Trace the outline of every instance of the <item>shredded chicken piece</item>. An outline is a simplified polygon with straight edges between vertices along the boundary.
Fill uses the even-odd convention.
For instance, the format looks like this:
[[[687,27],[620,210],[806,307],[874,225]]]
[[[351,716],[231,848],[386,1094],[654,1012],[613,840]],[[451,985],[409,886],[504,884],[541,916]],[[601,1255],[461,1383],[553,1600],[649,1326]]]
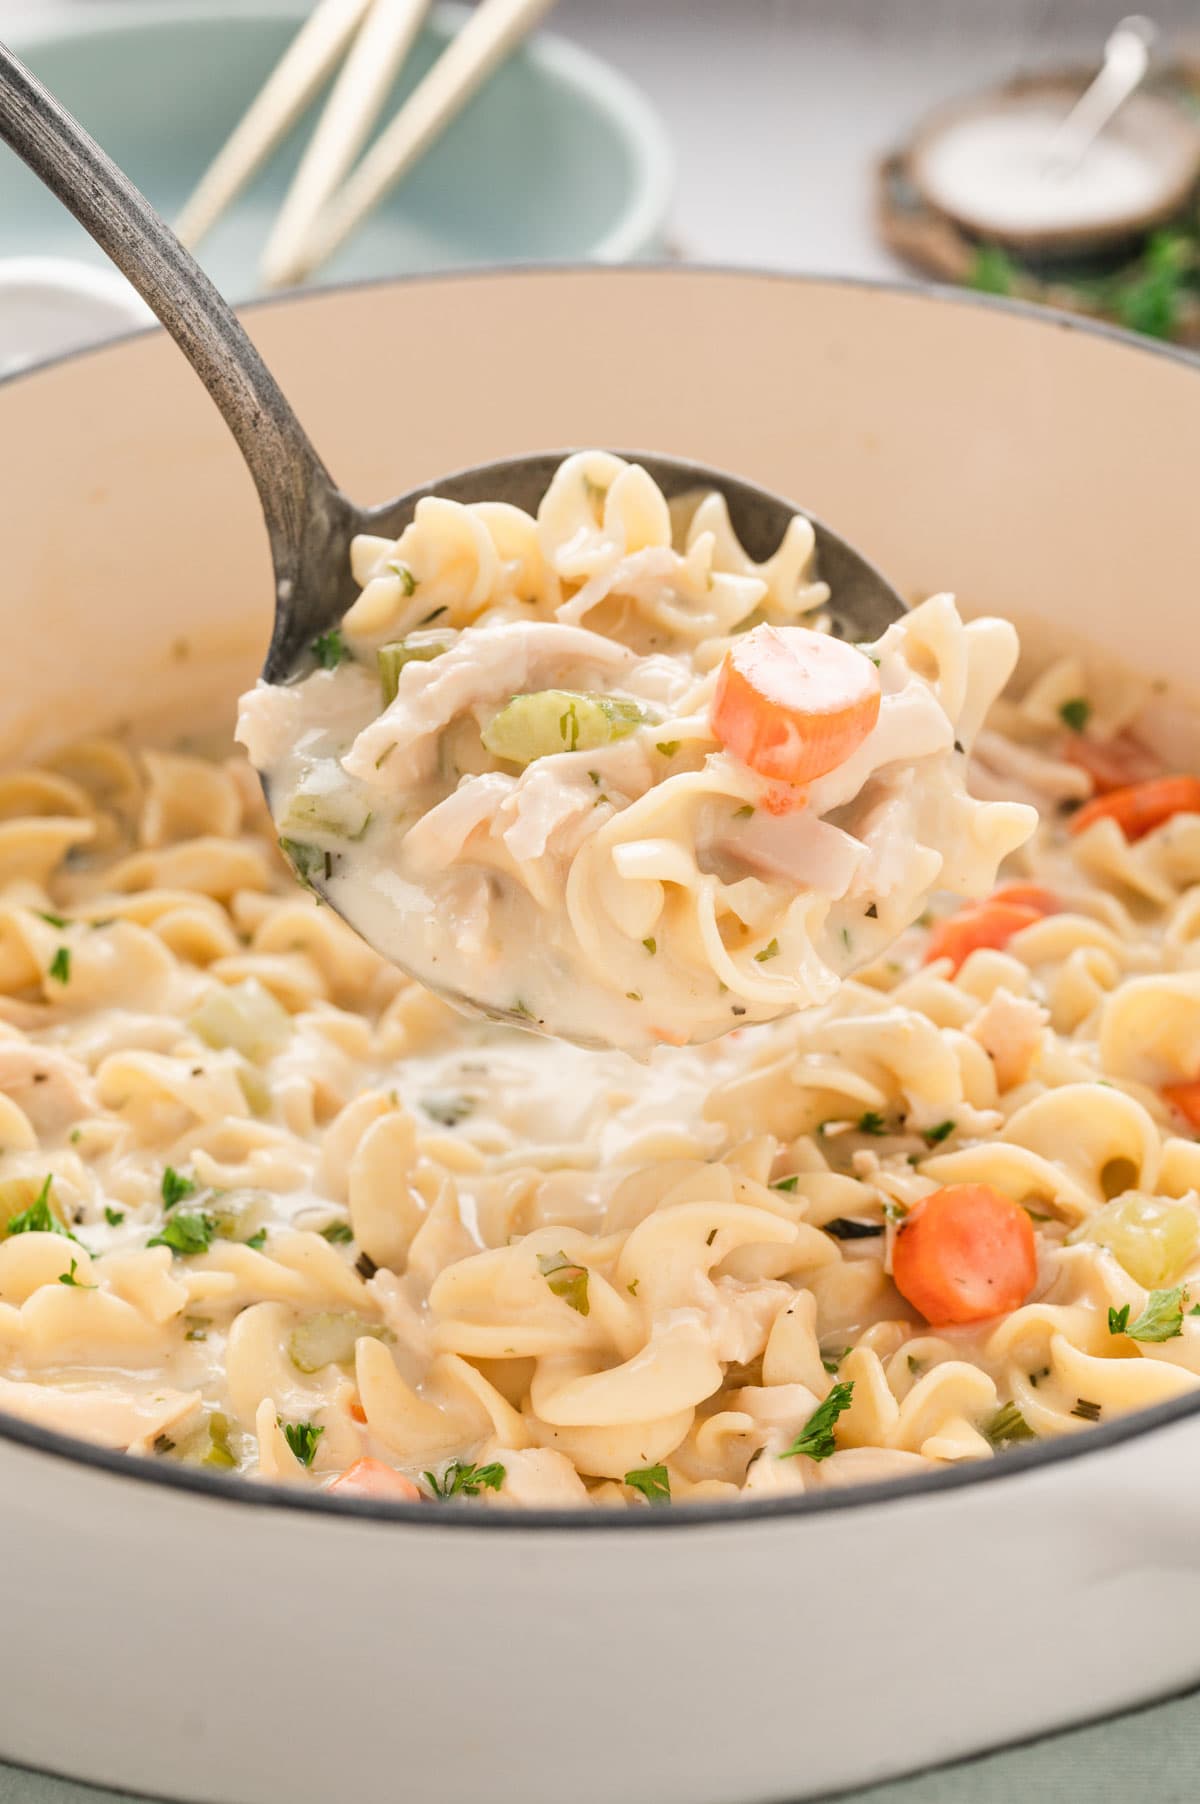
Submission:
[[[1042,1035],[1049,1020],[1048,1010],[1030,998],[1016,996],[1003,989],[998,989],[966,1030],[984,1049],[993,1060],[997,1082],[1002,1092],[1024,1081],[1041,1043]]]

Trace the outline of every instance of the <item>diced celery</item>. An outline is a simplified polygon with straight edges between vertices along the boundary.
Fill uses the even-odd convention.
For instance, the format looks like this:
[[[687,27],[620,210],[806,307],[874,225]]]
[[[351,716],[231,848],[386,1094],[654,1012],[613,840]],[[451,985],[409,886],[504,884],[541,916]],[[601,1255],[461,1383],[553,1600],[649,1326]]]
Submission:
[[[445,642],[422,640],[416,636],[402,641],[390,643],[380,648],[377,655],[378,668],[384,705],[389,705],[397,695],[399,673],[407,663],[414,661],[431,661],[444,653],[447,649]]]
[[[188,1019],[188,1025],[197,1036],[214,1049],[232,1048],[249,1060],[260,1062],[280,1051],[290,1038],[292,1030],[291,1016],[260,982],[252,978],[237,984],[212,991]]]
[[[1107,1203],[1070,1235],[1071,1242],[1092,1242],[1108,1247],[1132,1278],[1149,1290],[1171,1284],[1195,1259],[1200,1248],[1200,1213],[1188,1203],[1143,1196],[1131,1191]]]
[[[270,1114],[272,1102],[270,1087],[260,1071],[252,1064],[244,1062],[235,1069],[235,1077],[252,1114],[260,1118]]]
[[[349,1364],[353,1360],[356,1341],[362,1337],[382,1338],[385,1332],[377,1325],[369,1324],[356,1314],[340,1312],[320,1312],[306,1318],[293,1332],[289,1341],[289,1352],[292,1363],[303,1373],[313,1373],[330,1364]]]
[[[594,750],[625,737],[651,718],[647,710],[635,701],[600,694],[554,689],[516,695],[497,713],[482,732],[482,743],[493,756],[524,766],[537,759],[557,753]]]
[[[293,794],[279,823],[285,837],[292,839],[313,832],[329,837],[357,842],[362,839],[373,816],[366,802],[342,782],[341,786],[334,788],[300,788]]]
[[[204,1207],[215,1223],[214,1232],[217,1238],[245,1243],[270,1221],[273,1210],[273,1198],[265,1192],[247,1189],[207,1193]]]
[[[227,1417],[221,1412],[213,1412],[208,1418],[208,1448],[200,1457],[201,1464],[222,1469],[236,1468],[238,1461],[230,1443],[230,1425]]]

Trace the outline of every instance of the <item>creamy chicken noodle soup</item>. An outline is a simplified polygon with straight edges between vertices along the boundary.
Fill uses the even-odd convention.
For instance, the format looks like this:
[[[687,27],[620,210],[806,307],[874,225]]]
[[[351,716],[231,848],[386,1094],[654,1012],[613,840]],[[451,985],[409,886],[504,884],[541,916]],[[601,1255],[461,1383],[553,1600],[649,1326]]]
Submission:
[[[921,918],[820,1005],[689,1048],[658,1047],[644,1063],[459,1015],[377,955],[292,879],[245,761],[93,740],[0,781],[0,1410],[151,1462],[440,1507],[581,1506],[633,1509],[805,1492],[990,1460],[1010,1445],[1074,1433],[1200,1388],[1200,777],[1195,713],[1085,653],[1027,656],[977,738],[968,781],[980,804],[1036,807],[1041,823],[986,898],[965,903],[940,891]],[[938,600],[879,652],[883,701],[910,688],[974,734],[984,680],[956,617]],[[939,745],[926,764],[951,817],[962,816],[961,775]],[[328,673],[330,694],[375,680],[357,659]],[[677,829],[689,855],[703,835]]]
[[[1026,806],[968,795],[965,763],[978,726],[1016,663],[1017,637],[1006,621],[961,622],[948,596],[928,601],[872,645],[853,648],[818,630],[827,591],[813,574],[813,528],[798,517],[769,564],[753,565],[734,539],[723,500],[713,493],[674,515],[646,471],[601,451],[573,455],[557,471],[535,519],[511,506],[424,499],[400,541],[356,540],[353,566],[363,591],[337,631],[317,641],[314,670],[290,686],[260,686],[243,701],[239,735],[268,784],[287,853],[371,942],[427,982],[546,1032],[634,1049],[699,1041],[833,997],[841,976],[871,960],[920,914],[934,886],[978,896],[1034,823]]]

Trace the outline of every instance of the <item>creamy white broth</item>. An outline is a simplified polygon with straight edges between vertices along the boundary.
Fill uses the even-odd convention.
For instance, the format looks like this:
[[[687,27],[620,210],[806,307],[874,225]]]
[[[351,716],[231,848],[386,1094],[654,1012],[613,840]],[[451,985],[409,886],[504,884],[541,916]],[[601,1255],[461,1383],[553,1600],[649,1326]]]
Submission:
[[[772,562],[755,567],[736,543],[719,496],[674,516],[647,474],[597,451],[566,460],[534,519],[508,507],[425,500],[399,542],[358,541],[354,568],[364,590],[337,633],[317,646],[327,664],[287,687],[260,686],[244,699],[238,734],[266,779],[288,854],[370,943],[443,992],[551,1034],[636,1050],[705,1039],[832,998],[841,977],[867,963],[919,915],[934,887],[981,895],[1034,823],[1031,809],[1003,799],[982,803],[968,797],[964,773],[974,734],[1017,659],[1016,633],[1003,621],[961,622],[949,597],[933,598],[860,654],[879,670],[880,714],[863,743],[793,798],[724,749],[710,719],[719,668],[739,632],[822,619],[811,526],[797,518]]]
[[[1187,707],[1081,649],[1030,658],[980,737],[973,789],[1036,799],[1042,824],[1004,874],[1052,887],[1060,910],[953,968],[926,959],[949,896],[823,1005],[689,1049],[658,1048],[644,1064],[463,1017],[400,974],[294,883],[246,763],[92,742],[0,782],[0,1409],[156,1461],[322,1488],[371,1458],[430,1500],[450,1488],[477,1506],[624,1507],[811,1491],[990,1459],[1015,1439],[1054,1437],[1196,1389],[1200,1370],[1200,1147],[1171,1090],[1200,1076],[1200,813],[1184,811],[1132,842],[1108,819],[1071,831],[1093,782],[1077,759],[1115,756],[1143,772],[1200,763]],[[1019,1307],[965,1326],[929,1326],[890,1276],[906,1212],[942,1185],[986,1183],[1031,1213],[1037,1278]]]

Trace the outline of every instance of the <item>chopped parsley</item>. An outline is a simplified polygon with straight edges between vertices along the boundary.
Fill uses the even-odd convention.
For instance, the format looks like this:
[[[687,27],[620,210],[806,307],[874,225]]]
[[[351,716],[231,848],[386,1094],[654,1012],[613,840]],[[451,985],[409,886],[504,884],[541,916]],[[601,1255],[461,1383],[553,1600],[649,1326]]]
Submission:
[[[744,819],[752,817],[755,812],[755,806],[747,803],[734,810],[733,819]]]
[[[70,923],[67,918],[52,912],[37,910],[38,917],[57,929],[66,929]]]
[[[340,629],[335,628],[318,636],[312,643],[311,650],[319,666],[327,671],[335,669],[348,654]]]
[[[440,1481],[433,1472],[426,1470],[423,1474],[434,1496],[443,1499],[461,1495],[471,1497],[478,1496],[483,1489],[500,1490],[506,1475],[506,1468],[497,1461],[483,1466],[456,1461],[445,1468]]]
[[[851,1347],[845,1347],[839,1353],[821,1354],[821,1362],[824,1369],[830,1376],[835,1376],[847,1354],[851,1351]]]
[[[671,758],[679,751],[681,742],[677,740],[656,742],[656,750],[665,757]]]
[[[206,1252],[209,1248],[216,1231],[216,1223],[213,1217],[205,1212],[180,1210],[165,1222],[161,1232],[147,1240],[147,1247],[165,1246],[178,1256],[188,1256]]]
[[[665,1465],[660,1464],[626,1472],[623,1482],[628,1487],[640,1492],[652,1508],[671,1504],[671,1495],[669,1474]]]
[[[109,1226],[116,1227],[122,1224],[125,1219],[125,1212],[106,1205],[104,1211],[105,1219]]]
[[[627,1000],[629,1000],[640,1003],[644,999],[641,993],[636,991],[625,992]]]
[[[820,1462],[836,1451],[834,1428],[839,1417],[851,1404],[855,1381],[850,1380],[835,1384],[825,1399],[810,1416],[790,1447],[777,1457],[784,1458],[803,1456]]]
[[[69,948],[61,945],[56,951],[48,968],[48,977],[64,985],[70,981],[71,953]]]
[[[68,1272],[60,1274],[58,1279],[59,1283],[69,1287],[88,1290],[96,1289],[97,1285],[87,1283],[78,1279],[76,1275],[77,1269],[77,1261],[73,1257],[70,1262],[70,1267]]]
[[[799,1174],[794,1174],[776,1181],[771,1185],[772,1189],[788,1193],[796,1192]]]
[[[886,1220],[895,1223],[903,1221],[909,1215],[909,1207],[905,1203],[892,1199],[886,1199],[883,1205],[883,1212]]]
[[[53,1177],[48,1174],[35,1201],[25,1210],[11,1216],[8,1221],[5,1232],[8,1237],[28,1232],[46,1232],[58,1234],[72,1240],[77,1239],[63,1224],[53,1212],[50,1206]]]
[[[193,1180],[179,1173],[169,1164],[164,1170],[161,1182],[161,1194],[164,1210],[170,1210],[183,1200],[195,1193],[196,1186]]]
[[[1001,1447],[1036,1438],[1035,1432],[1028,1424],[1015,1403],[1010,1401],[997,1410],[983,1428],[983,1433],[993,1447]]]
[[[956,1124],[953,1120],[946,1120],[923,1132],[923,1137],[928,1145],[932,1147],[939,1144],[949,1137],[955,1130]]]
[[[875,1223],[837,1216],[824,1224],[824,1231],[839,1240],[844,1241],[879,1237],[884,1234],[885,1229],[882,1223]]]
[[[1092,713],[1092,704],[1085,697],[1076,697],[1064,701],[1060,706],[1058,712],[1063,723],[1073,732],[1078,734],[1083,732]]]
[[[265,1243],[267,1231],[265,1227],[261,1227],[245,1240],[242,1244],[253,1250],[261,1250]]]
[[[403,593],[406,597],[410,596],[415,592],[416,584],[415,576],[408,565],[398,560],[390,561],[387,567],[390,572],[396,576],[399,581]]]
[[[348,1223],[338,1221],[330,1224],[320,1230],[321,1236],[331,1244],[350,1244],[354,1238],[352,1227]]]
[[[887,1125],[884,1116],[876,1111],[869,1110],[864,1112],[857,1122],[857,1131],[864,1134],[874,1136],[883,1136],[887,1131]]]
[[[185,1315],[184,1320],[186,1327],[185,1340],[191,1342],[204,1342],[207,1338],[207,1327],[209,1323],[209,1318],[192,1315]]]
[[[755,961],[763,963],[779,955],[780,949],[777,938],[773,937],[766,946],[754,954]]]
[[[318,1426],[309,1421],[285,1424],[281,1417],[277,1417],[277,1423],[282,1429],[289,1448],[302,1466],[308,1468],[312,1466],[315,1456],[318,1441],[324,1430],[323,1426]]]
[[[657,952],[657,944],[656,939],[652,936],[647,936],[642,942],[644,948],[650,956],[655,956]]]
[[[315,845],[282,836],[277,843],[302,882],[311,885],[315,873],[329,874],[327,867],[328,855]]]
[[[538,1254],[537,1261],[539,1272],[545,1277],[552,1293],[585,1318],[591,1312],[588,1291],[588,1269],[573,1262],[561,1250],[554,1254]]]
[[[175,1441],[169,1437],[164,1432],[156,1436],[152,1444],[152,1450],[155,1454],[164,1455],[173,1451],[176,1445]]]
[[[1146,1343],[1159,1343],[1181,1335],[1184,1306],[1187,1300],[1186,1287],[1178,1286],[1169,1289],[1152,1290],[1145,1308],[1137,1318],[1130,1322],[1131,1307],[1127,1303],[1119,1310],[1110,1307],[1108,1311],[1108,1325],[1110,1334],[1123,1334],[1134,1340]]]
[[[1073,1416],[1092,1423],[1098,1423],[1101,1417],[1101,1407],[1100,1403],[1082,1398],[1078,1398],[1069,1413]]]

